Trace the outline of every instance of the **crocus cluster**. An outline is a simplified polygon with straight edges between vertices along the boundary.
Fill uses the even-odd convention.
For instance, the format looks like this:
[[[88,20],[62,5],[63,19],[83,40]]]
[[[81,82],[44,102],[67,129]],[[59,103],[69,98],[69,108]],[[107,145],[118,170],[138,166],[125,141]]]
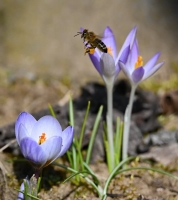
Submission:
[[[94,54],[89,54],[89,56],[94,66],[104,80],[105,82],[106,77],[113,77],[113,80],[115,80],[121,69],[122,69],[125,74],[132,84],[137,84],[144,80],[153,74],[162,66],[164,62],[162,62],[156,65],[156,63],[160,55],[160,53],[155,54],[144,66],[142,58],[139,53],[139,51],[138,44],[136,36],[137,27],[134,27],[127,36],[125,41],[118,54],[117,50],[115,37],[112,30],[108,27],[106,27],[103,34],[102,40],[107,47],[108,49],[108,54],[102,52],[96,48]]]
[[[18,117],[15,126],[15,133],[17,141],[20,147],[21,151],[23,155],[32,165],[35,169],[39,170],[45,167],[51,163],[56,159],[64,154],[68,150],[72,143],[74,135],[74,130],[72,126],[68,126],[63,132],[61,126],[58,121],[58,120],[51,116],[45,116],[41,118],[37,121],[32,115],[26,112],[22,112]]]
[[[103,34],[102,41],[106,46],[107,48],[107,52],[109,53],[103,53],[97,48],[96,48],[94,53],[93,54],[89,54],[89,56],[93,64],[103,79],[105,83],[107,91],[107,117],[106,115],[107,123],[107,137],[109,145],[108,146],[108,157],[107,155],[108,161],[108,165],[110,173],[114,168],[115,166],[114,156],[113,127],[112,122],[113,124],[113,94],[112,96],[113,91],[113,87],[115,80],[117,77],[120,71],[119,61],[121,56],[125,50],[128,46],[131,48],[135,39],[136,31],[136,27],[134,27],[128,35],[119,53],[117,52],[116,41],[114,35],[112,31],[109,27],[106,27]]]
[[[104,31],[102,41],[107,46],[107,53],[103,53],[97,48],[92,48],[95,50],[89,56],[94,66],[104,80],[107,89],[108,109],[106,118],[107,120],[107,130],[108,148],[109,156],[107,157],[109,161],[108,163],[110,172],[116,167],[115,163],[115,159],[113,129],[112,123],[113,123],[113,102],[112,92],[114,83],[121,69],[130,81],[131,85],[131,94],[129,103],[125,115],[123,139],[123,154],[122,158],[125,159],[127,155],[129,129],[130,127],[130,120],[135,90],[139,83],[152,75],[162,66],[164,62],[157,63],[160,53],[157,53],[144,65],[143,59],[139,52],[138,44],[136,36],[137,27],[134,27],[129,33],[119,52],[117,52],[116,41],[112,30],[107,26]],[[24,156],[38,172],[56,159],[64,154],[70,147],[72,143],[74,135],[74,130],[72,126],[68,126],[63,132],[61,126],[58,121],[58,120],[51,116],[44,116],[37,121],[33,116],[26,112],[22,112],[18,117],[15,126],[15,133],[17,141]],[[24,199],[23,193],[19,193],[18,199]],[[21,191],[24,191],[24,184],[21,184]],[[28,180],[26,182],[29,187],[30,183]],[[88,41],[87,45],[91,45]]]
[[[129,103],[126,114],[125,115],[123,143],[123,159],[125,159],[127,155],[128,141],[130,125],[130,120],[134,95],[136,88],[140,82],[146,79],[156,72],[164,63],[164,62],[157,63],[160,53],[157,53],[144,65],[142,56],[139,54],[139,50],[136,35],[137,28],[135,27],[131,30],[126,39],[119,53],[117,51],[116,45],[116,41],[114,35],[112,31],[109,27],[106,27],[104,31],[102,41],[107,47],[109,53],[103,53],[96,48],[94,54],[88,54],[94,66],[99,73],[103,79],[106,85],[107,91],[108,112],[107,113],[107,135],[109,146],[109,151],[110,155],[109,156],[111,164],[111,172],[114,167],[114,158],[113,138],[113,134],[112,125],[113,121],[112,116],[113,100],[112,95],[112,89],[116,78],[121,70],[125,73],[126,77],[130,80],[132,90]]]

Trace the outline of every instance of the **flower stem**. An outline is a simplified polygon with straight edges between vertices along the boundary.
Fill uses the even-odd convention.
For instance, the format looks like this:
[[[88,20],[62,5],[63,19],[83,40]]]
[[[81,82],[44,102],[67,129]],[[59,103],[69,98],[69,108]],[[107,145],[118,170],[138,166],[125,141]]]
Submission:
[[[38,180],[38,179],[40,176],[40,174],[42,171],[38,169],[35,169],[35,174],[34,175],[37,180]]]
[[[126,109],[124,119],[124,124],[123,139],[123,143],[122,156],[122,160],[125,160],[127,157],[128,146],[129,138],[130,125],[131,119],[132,108],[133,106],[134,96],[137,85],[133,84],[132,84],[131,88],[131,92],[130,96],[129,103]]]
[[[106,115],[107,121],[107,138],[109,145],[109,149],[108,147],[109,154],[108,159],[109,157],[108,164],[109,169],[110,173],[114,168],[115,167],[114,158],[114,149],[113,132],[113,83],[109,84],[106,84],[107,92],[107,117]]]

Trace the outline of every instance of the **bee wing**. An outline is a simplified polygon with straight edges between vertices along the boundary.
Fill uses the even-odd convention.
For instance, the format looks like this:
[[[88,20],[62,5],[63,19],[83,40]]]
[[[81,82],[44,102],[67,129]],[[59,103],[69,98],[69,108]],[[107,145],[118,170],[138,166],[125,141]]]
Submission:
[[[101,34],[95,36],[99,39],[102,39],[103,37],[103,35]]]

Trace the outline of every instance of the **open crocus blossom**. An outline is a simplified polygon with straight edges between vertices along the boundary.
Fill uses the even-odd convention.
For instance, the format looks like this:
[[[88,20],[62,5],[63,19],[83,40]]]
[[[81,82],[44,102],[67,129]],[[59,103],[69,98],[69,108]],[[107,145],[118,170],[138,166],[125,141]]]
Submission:
[[[164,63],[165,62],[163,62],[156,64],[160,55],[160,53],[155,54],[144,66],[143,61],[143,60],[139,53],[138,44],[136,37],[131,48],[131,50],[129,46],[125,48],[120,58],[119,63],[119,64],[121,68],[125,74],[129,79],[131,83],[131,91],[129,101],[129,103],[127,107],[124,119],[123,141],[122,152],[122,158],[126,160],[127,155],[128,145],[130,126],[130,122],[132,109],[134,98],[135,91],[139,83],[149,77],[157,71]]]
[[[22,112],[18,117],[15,126],[15,133],[17,141],[20,147],[22,153],[25,158],[32,164],[35,169],[41,169],[45,167],[51,163],[56,159],[64,154],[68,150],[72,143],[74,135],[74,131],[72,126],[67,127],[63,132],[61,126],[55,117],[49,116],[45,116],[41,118],[37,121],[33,116],[26,112]]]
[[[139,53],[138,44],[137,40],[135,39],[132,47],[131,50],[127,47],[125,49],[122,54],[120,58],[119,64],[121,68],[127,77],[128,77],[132,84],[137,85],[142,81],[146,79],[156,72],[164,63],[165,62],[161,62],[157,64],[156,64],[160,56],[160,53],[155,54],[144,66],[143,60]]]
[[[137,28],[135,26],[128,35],[119,53],[119,55],[117,51],[116,42],[114,35],[112,31],[109,27],[106,27],[103,34],[102,41],[106,46],[108,51],[108,53],[102,53],[97,47],[95,50],[94,54],[89,54],[91,60],[96,69],[100,74],[104,80],[104,81],[108,78],[113,78],[113,82],[114,81],[120,71],[119,63],[119,59],[125,48],[129,46],[131,49],[134,39],[135,41],[135,37]]]

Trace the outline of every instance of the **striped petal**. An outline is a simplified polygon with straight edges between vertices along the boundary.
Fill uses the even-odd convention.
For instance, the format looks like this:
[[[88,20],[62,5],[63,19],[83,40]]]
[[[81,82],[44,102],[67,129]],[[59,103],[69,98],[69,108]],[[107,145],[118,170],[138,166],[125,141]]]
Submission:
[[[89,56],[93,64],[96,69],[100,74],[101,76],[102,74],[100,66],[100,56],[96,50],[95,49],[95,53],[93,54],[89,54]]]
[[[110,48],[111,48],[111,50],[114,60],[116,59],[117,55],[117,49],[115,37],[112,30],[111,30],[109,26],[107,26],[104,31],[102,40],[107,47]]]
[[[54,161],[58,156],[59,152],[61,152],[62,144],[62,138],[59,136],[60,137],[56,136],[54,137],[52,137],[42,144],[41,143],[41,147],[46,154],[46,158],[47,162],[45,163],[45,167]]]
[[[144,67],[146,72],[150,70],[156,63],[158,60],[160,56],[160,52],[156,54],[144,65]]]
[[[37,122],[35,118],[30,114],[26,112],[22,112],[18,117],[15,124],[15,129],[16,139],[18,136],[18,131],[20,124],[23,124],[27,130],[29,134],[30,134],[33,127],[36,122]]]
[[[137,27],[134,27],[130,32],[127,37],[118,55],[116,59],[116,63],[118,63],[120,59],[120,57],[126,47],[130,46],[131,49],[136,36]]]
[[[62,147],[60,153],[59,152],[58,157],[64,155],[66,152],[70,147],[73,141],[74,134],[74,130],[72,126],[70,126],[66,128],[62,133]]]
[[[43,132],[44,133],[46,134],[46,138],[49,139],[50,137],[57,136],[61,136],[62,132],[62,129],[58,121],[58,120],[51,116],[45,116],[41,118],[40,118],[36,124],[34,126],[32,130],[31,138],[32,137],[37,143],[39,139],[39,138]]]
[[[145,80],[146,79],[155,73],[164,63],[165,62],[160,62],[162,63],[159,63],[153,67],[148,71],[147,70],[147,74],[145,71],[145,73],[142,80]],[[145,69],[145,68],[144,67],[144,69]]]
[[[20,144],[20,147],[21,151],[25,158],[29,160],[30,162],[34,167],[39,169],[40,168],[46,163],[47,159],[46,153],[44,151],[38,143],[31,138],[27,137],[23,139],[22,140]]]
[[[135,69],[133,73],[132,74],[132,80],[130,80],[134,82],[133,83],[137,84],[141,81],[144,74],[144,68],[142,67],[138,67],[140,68]]]

